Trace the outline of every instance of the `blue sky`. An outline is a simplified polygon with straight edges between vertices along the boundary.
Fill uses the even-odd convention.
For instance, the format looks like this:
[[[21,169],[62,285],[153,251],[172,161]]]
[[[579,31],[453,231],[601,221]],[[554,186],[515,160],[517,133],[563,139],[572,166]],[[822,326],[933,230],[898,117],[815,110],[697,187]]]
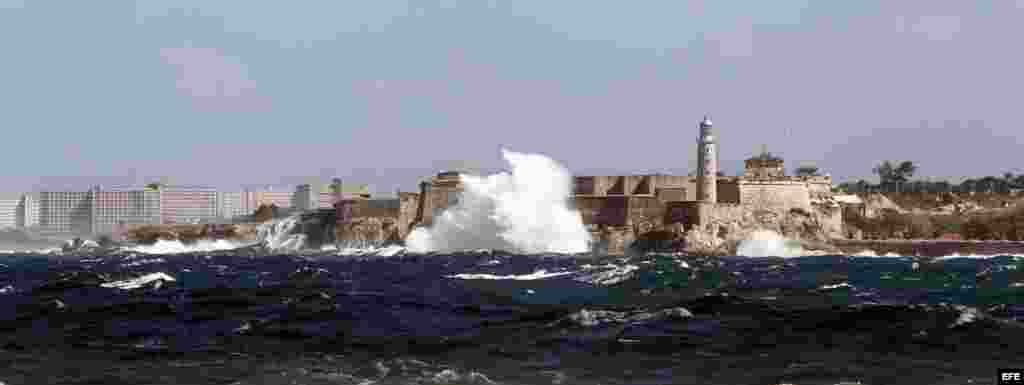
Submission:
[[[242,185],[286,183],[336,175],[353,182],[371,183],[378,192],[414,189],[417,179],[454,163],[468,163],[485,170],[503,167],[499,148],[548,154],[575,172],[688,172],[695,160],[696,123],[706,111],[715,119],[724,171],[738,173],[743,160],[765,144],[792,166],[810,161],[839,179],[866,177],[880,160],[915,160],[923,176],[942,177],[1019,172],[1022,129],[1018,110],[1024,61],[1016,40],[1024,31],[1024,1],[900,1],[548,1],[519,0],[439,1],[90,1],[0,0],[0,125],[6,134],[0,183],[13,192],[57,184],[120,183],[170,176],[174,182],[232,188]]]

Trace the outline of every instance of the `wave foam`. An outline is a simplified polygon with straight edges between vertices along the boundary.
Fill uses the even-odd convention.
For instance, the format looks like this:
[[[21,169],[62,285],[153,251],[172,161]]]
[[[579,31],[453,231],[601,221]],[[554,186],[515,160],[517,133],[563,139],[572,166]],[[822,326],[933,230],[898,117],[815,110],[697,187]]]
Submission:
[[[161,281],[170,282],[176,281],[174,278],[162,272],[156,272],[131,279],[101,284],[102,287],[115,288],[126,290],[136,289],[142,287],[151,282]]]
[[[892,252],[888,252],[880,256],[876,251],[868,250],[863,250],[858,252],[850,255],[856,257],[879,257],[877,258],[886,257],[903,257],[900,255]]]
[[[433,226],[429,228],[417,228],[408,235],[406,243],[410,251],[419,253],[434,252],[452,252],[482,249],[497,249],[529,254],[550,253],[584,253],[589,251],[590,235],[582,221],[582,217],[568,206],[572,179],[568,171],[553,160],[542,155],[511,152],[503,149],[502,155],[511,168],[511,174],[505,172],[484,177],[461,175],[464,190],[458,203],[435,218]]]
[[[483,273],[479,274],[458,274],[446,276],[447,278],[451,278],[473,280],[485,279],[488,280],[535,280],[549,278],[571,274],[574,272],[550,272],[550,273],[543,269],[541,269],[529,274],[519,275],[513,275],[501,276]]]
[[[306,235],[295,233],[301,220],[300,214],[296,214],[286,218],[266,223],[260,224],[257,229],[257,238],[259,243],[269,250],[278,251],[295,251],[300,250],[305,247]]]
[[[199,240],[194,243],[186,244],[179,241],[158,240],[153,245],[140,245],[123,249],[127,251],[148,254],[173,254],[197,252],[205,252],[235,249],[249,245],[225,240]]]
[[[374,256],[389,257],[402,254],[407,251],[405,247],[397,245],[387,245],[389,246],[378,247],[370,246],[361,248],[355,247],[344,247],[340,249],[335,248],[338,255],[347,256]]]
[[[787,239],[773,231],[767,230],[756,230],[745,239],[740,242],[737,248],[737,253],[739,256],[754,257],[783,257],[787,258],[798,257],[807,254],[798,241]]]
[[[970,254],[961,255],[958,253],[954,253],[950,255],[937,258],[937,260],[942,260],[963,258],[972,259],[989,259],[999,257],[1003,257],[1008,256],[1013,258],[1018,259],[1024,258],[1024,255],[1010,255],[1006,254],[994,255]]]

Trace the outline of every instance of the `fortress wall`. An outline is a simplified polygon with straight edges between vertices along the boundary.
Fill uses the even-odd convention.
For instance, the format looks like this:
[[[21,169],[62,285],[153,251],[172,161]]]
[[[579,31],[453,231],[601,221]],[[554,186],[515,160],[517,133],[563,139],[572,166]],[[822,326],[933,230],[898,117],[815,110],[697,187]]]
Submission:
[[[686,201],[697,201],[697,187],[696,178],[687,180],[685,186],[686,190],[685,191],[686,195],[684,196]]]
[[[573,178],[573,189],[572,187],[573,194],[584,195],[595,195],[595,178],[590,176],[577,176]]]
[[[687,192],[685,188],[660,188],[655,191],[656,196],[660,201],[665,202],[680,201],[684,201]]]
[[[750,208],[739,204],[727,204],[719,203],[714,206],[713,209],[708,210],[704,213],[705,217],[702,221],[702,225],[706,226],[713,223],[742,223],[746,215],[750,212]],[[713,229],[717,235],[719,229]]]
[[[576,176],[573,181],[574,185],[573,191],[578,194],[585,195],[602,196],[606,196],[609,190],[613,187],[620,177],[618,176]]]
[[[579,212],[584,223],[590,225],[613,226],[624,226],[627,222],[627,198],[623,197],[574,197],[571,201],[571,206]]]
[[[619,178],[618,176],[599,176],[595,178],[595,195],[607,196],[611,190],[612,190]]]
[[[748,180],[739,183],[740,201],[743,205],[759,208],[788,210],[794,208],[810,211],[810,193],[806,183],[794,181],[752,181]]]
[[[692,177],[671,175],[651,175],[649,177],[653,188],[675,188],[684,187],[695,182]]]
[[[629,195],[633,194],[636,190],[636,189],[640,184],[642,180],[642,176],[629,175],[631,176],[623,176],[624,190],[624,194]]]
[[[663,222],[667,224],[678,224],[683,225],[684,228],[689,228],[699,222],[699,210],[698,203],[693,201],[681,201],[677,202],[670,202],[666,203],[665,218]]]
[[[635,226],[642,232],[646,232],[651,230],[655,227],[662,226],[665,222],[665,204],[656,198],[652,197],[630,197],[628,204],[628,215],[629,223]]]
[[[831,178],[825,177],[813,177],[808,179],[807,183],[811,196],[832,195],[832,187]]]
[[[411,229],[416,218],[419,202],[419,194],[411,193],[399,193],[399,202],[398,229],[399,232],[403,238]]]
[[[720,180],[717,184],[716,191],[717,189],[717,199],[718,203],[737,204],[741,202],[741,198],[739,184],[737,180],[730,180]]]

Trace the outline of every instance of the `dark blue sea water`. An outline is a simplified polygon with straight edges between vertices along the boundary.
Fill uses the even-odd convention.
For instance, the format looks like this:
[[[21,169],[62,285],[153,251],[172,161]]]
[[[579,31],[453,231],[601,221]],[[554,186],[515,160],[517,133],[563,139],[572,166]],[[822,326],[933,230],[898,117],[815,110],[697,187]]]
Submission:
[[[995,368],[1024,365],[1024,258],[1011,256],[944,259],[888,257],[817,256],[796,258],[698,257],[651,255],[621,258],[605,256],[528,256],[493,253],[346,257],[331,255],[241,256],[226,252],[171,255],[121,254],[98,256],[0,255],[0,380],[7,384],[614,384],[931,384],[994,383]],[[161,272],[170,278],[136,287],[116,288],[118,282]]]

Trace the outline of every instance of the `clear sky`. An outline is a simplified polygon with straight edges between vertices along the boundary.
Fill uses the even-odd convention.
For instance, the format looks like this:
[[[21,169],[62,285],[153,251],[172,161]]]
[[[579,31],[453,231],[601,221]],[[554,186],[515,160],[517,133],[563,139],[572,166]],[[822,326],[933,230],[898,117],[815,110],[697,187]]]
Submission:
[[[576,172],[687,173],[695,161],[696,123],[705,112],[712,114],[720,144],[722,168],[731,175],[764,143],[791,166],[810,161],[841,180],[868,176],[879,160],[914,160],[923,176],[946,177],[1023,172],[1021,99],[1024,59],[1019,40],[1024,34],[1024,1],[903,0],[767,1],[686,0],[656,1],[549,0],[319,1],[197,0],[83,1],[0,0],[0,128],[3,134],[0,183],[7,192],[54,184],[122,183],[170,176],[173,182],[231,188],[241,185],[291,183],[311,176],[369,183],[378,191],[413,190],[418,179],[460,160],[484,169],[503,167],[499,148],[547,154]]]

